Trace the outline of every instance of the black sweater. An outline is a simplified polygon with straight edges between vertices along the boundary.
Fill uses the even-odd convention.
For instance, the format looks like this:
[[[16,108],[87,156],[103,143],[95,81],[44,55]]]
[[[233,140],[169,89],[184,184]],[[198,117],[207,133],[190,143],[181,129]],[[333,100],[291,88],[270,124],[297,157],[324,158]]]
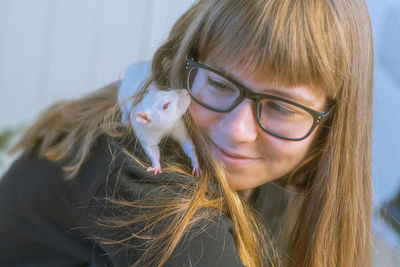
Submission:
[[[134,247],[123,247],[116,245],[104,245],[93,236],[115,239],[127,237],[126,231],[113,230],[97,225],[95,220],[105,215],[109,216],[121,214],[121,210],[104,201],[105,197],[115,193],[127,200],[134,200],[146,195],[155,186],[173,187],[174,180],[183,177],[160,174],[151,175],[123,153],[118,145],[106,138],[100,138],[93,148],[90,156],[73,179],[65,179],[61,165],[44,159],[39,159],[36,153],[26,153],[15,162],[0,181],[0,266],[53,266],[128,266],[136,262],[141,252]],[[212,220],[200,221],[186,233],[164,266],[242,266],[233,239],[233,222],[222,214]],[[172,189],[159,191],[164,192],[186,193],[182,191]]]

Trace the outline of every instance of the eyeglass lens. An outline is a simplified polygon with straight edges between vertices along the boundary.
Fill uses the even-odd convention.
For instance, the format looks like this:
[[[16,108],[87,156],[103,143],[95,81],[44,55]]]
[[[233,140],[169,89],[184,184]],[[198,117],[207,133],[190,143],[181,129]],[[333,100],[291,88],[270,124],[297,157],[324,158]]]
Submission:
[[[273,99],[266,98],[257,101],[257,118],[264,129],[269,132],[282,137],[295,139],[300,138],[306,135],[312,127],[314,120],[312,115],[305,110],[295,105],[286,102]],[[191,69],[188,75],[188,88],[191,94],[197,101],[218,111],[223,112],[230,108],[240,96],[240,90],[233,83],[214,72],[201,68],[196,67]]]

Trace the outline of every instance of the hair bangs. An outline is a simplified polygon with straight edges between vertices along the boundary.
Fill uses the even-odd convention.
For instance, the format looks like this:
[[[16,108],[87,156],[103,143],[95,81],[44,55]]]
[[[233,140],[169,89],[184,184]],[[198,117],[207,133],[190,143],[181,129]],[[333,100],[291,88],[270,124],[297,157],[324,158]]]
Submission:
[[[199,59],[218,66],[226,66],[240,70],[242,75],[249,75],[256,80],[270,82],[289,87],[305,85],[323,90],[329,99],[335,99],[348,72],[347,51],[341,32],[340,25],[337,19],[332,19],[335,15],[334,7],[323,8],[319,5],[330,5],[321,1],[314,1],[314,10],[307,10],[301,1],[252,1],[253,5],[243,5],[243,0],[233,3],[223,4],[230,1],[220,1],[221,3],[218,7],[211,11],[199,39],[198,50]],[[323,13],[330,12],[329,16]]]

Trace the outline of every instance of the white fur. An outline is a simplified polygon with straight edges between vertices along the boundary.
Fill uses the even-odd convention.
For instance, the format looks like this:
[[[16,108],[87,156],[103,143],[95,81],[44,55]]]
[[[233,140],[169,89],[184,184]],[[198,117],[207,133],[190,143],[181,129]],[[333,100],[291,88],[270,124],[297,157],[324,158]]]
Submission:
[[[130,115],[130,121],[141,144],[151,161],[152,165],[148,170],[157,173],[161,172],[161,168],[159,160],[160,156],[159,146],[160,140],[169,135],[180,143],[185,153],[191,160],[193,170],[193,174],[199,175],[200,171],[195,148],[193,143],[187,131],[186,126],[182,118],[190,103],[190,96],[186,90],[182,89],[175,89],[177,90],[163,91],[151,90],[145,94],[143,99],[132,111]],[[143,115],[148,121],[142,120]],[[165,105],[168,107],[164,109]]]
[[[190,96],[186,90],[180,89],[165,91],[158,90],[152,85],[150,89],[144,96],[141,102],[131,110],[133,100],[126,101],[126,99],[138,92],[143,82],[150,75],[150,62],[139,62],[132,65],[128,70],[121,84],[118,100],[121,104],[122,118],[122,122],[131,124],[143,148],[151,161],[152,166],[146,170],[156,173],[161,173],[161,168],[159,160],[160,156],[159,143],[165,136],[170,136],[179,142],[182,147],[184,152],[191,160],[193,169],[192,174],[200,175],[199,165],[195,147],[187,131],[186,126],[182,118],[190,103]],[[162,108],[167,104],[167,108]]]

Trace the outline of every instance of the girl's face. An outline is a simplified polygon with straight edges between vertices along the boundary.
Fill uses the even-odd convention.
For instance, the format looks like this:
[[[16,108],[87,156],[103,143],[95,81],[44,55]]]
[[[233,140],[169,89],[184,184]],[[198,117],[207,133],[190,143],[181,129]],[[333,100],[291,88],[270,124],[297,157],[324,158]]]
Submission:
[[[254,188],[268,182],[279,178],[287,174],[298,165],[310,149],[317,136],[318,128],[308,137],[301,141],[289,141],[275,137],[265,132],[257,123],[253,108],[253,100],[245,99],[234,109],[227,113],[220,113],[212,111],[192,101],[191,108],[192,114],[197,125],[207,133],[211,142],[211,149],[214,154],[226,167],[228,174],[228,181],[231,187],[236,190],[246,190]],[[257,81],[249,77],[243,77],[238,69],[223,68],[219,66],[212,66],[217,70],[227,73],[233,78],[254,92],[279,96],[283,96],[288,99],[320,112],[324,111],[327,96],[320,90],[304,86],[290,88],[282,86],[277,86],[265,81]]]

